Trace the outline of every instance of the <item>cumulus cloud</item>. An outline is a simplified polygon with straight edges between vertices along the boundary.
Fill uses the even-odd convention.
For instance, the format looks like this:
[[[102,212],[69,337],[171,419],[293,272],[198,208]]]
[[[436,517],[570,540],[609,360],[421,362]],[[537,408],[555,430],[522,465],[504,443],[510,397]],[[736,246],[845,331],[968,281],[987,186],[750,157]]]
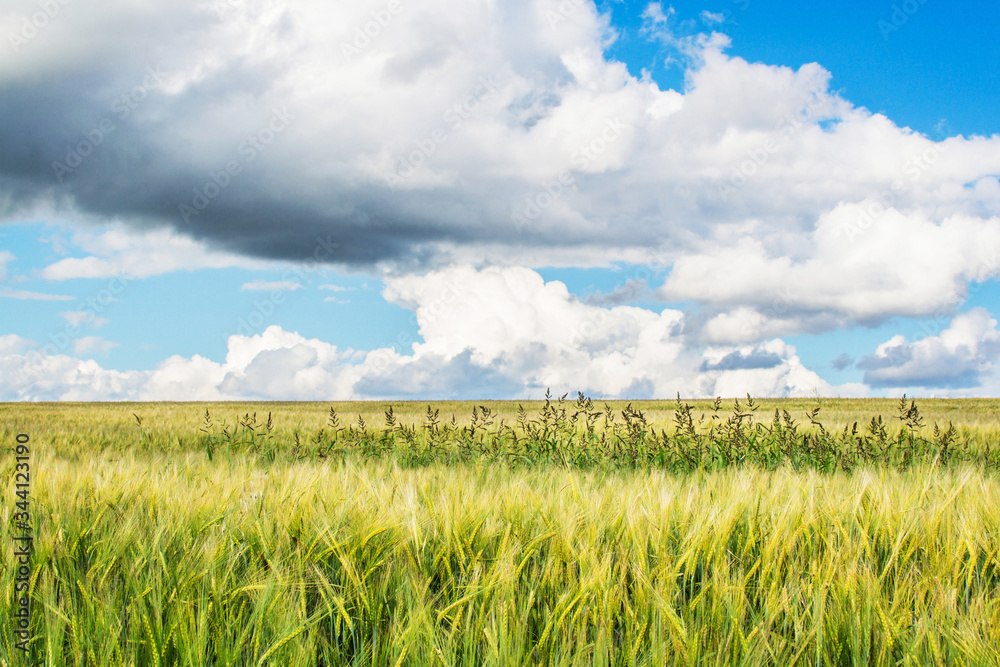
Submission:
[[[991,375],[1000,354],[1000,333],[997,329],[997,322],[984,308],[973,308],[968,312],[955,317],[948,328],[939,335],[926,337],[913,343],[898,335],[879,345],[874,354],[866,356],[858,362],[858,367],[865,370],[864,381],[873,387],[967,389],[981,386]]]
[[[115,224],[108,230],[99,234],[85,229],[72,234],[72,244],[88,255],[84,257],[70,257],[59,260],[45,267],[40,273],[44,279],[59,281],[78,278],[111,278],[116,276],[147,277],[182,270],[234,267],[261,268],[265,263],[223,252],[213,251],[200,242],[168,229],[137,231],[122,224]]]
[[[119,346],[118,343],[105,340],[99,337],[91,336],[85,336],[73,340],[73,346],[74,354],[81,357],[98,354],[105,355],[113,349]]]
[[[872,221],[867,205],[843,204],[821,217],[815,230],[804,237],[796,254],[784,254],[749,234],[730,244],[714,243],[678,259],[658,295],[666,299],[692,299],[717,308],[733,308],[706,323],[705,334],[711,340],[741,341],[805,330],[819,330],[858,323],[877,324],[893,316],[925,316],[955,307],[964,300],[969,282],[995,278],[1000,272],[1000,218],[981,219],[957,214],[936,222],[924,214],[905,215],[894,209],[884,210]]]
[[[34,345],[33,341],[28,340],[13,334],[8,334],[4,335],[0,335],[0,356],[14,354]]]
[[[83,361],[66,355],[57,354],[49,355],[33,349],[24,354],[0,355],[0,375],[5,378],[3,393],[5,400],[58,401],[135,400],[140,394],[147,374],[137,372],[120,372],[102,368],[96,361],[90,360]]]
[[[637,301],[649,292],[648,284],[645,280],[639,279],[631,278],[608,293],[604,293],[597,291],[586,296],[585,301],[588,305],[597,306],[620,305]]]
[[[592,306],[577,299],[558,281],[545,282],[534,270],[517,267],[474,268],[462,265],[419,275],[398,275],[388,280],[383,294],[390,301],[414,310],[421,339],[405,355],[388,348],[365,351],[348,350],[272,326],[257,336],[231,336],[225,361],[172,356],[152,371],[115,372],[62,355],[10,353],[0,361],[0,370],[15,380],[4,389],[8,398],[34,400],[68,400],[88,395],[144,400],[327,399],[378,398],[503,398],[540,396],[548,387],[560,393],[579,390],[600,397],[641,397],[738,395],[783,396],[858,392],[857,386],[831,387],[802,365],[793,348],[778,339],[755,345],[703,347],[686,337],[684,313],[669,308],[658,313],[630,306]],[[88,351],[107,350],[102,340],[88,338],[79,340]]]
[[[290,281],[277,281],[273,282],[261,281],[252,281],[242,285],[241,289],[249,291],[293,291],[301,288],[303,286],[299,283]]]
[[[102,368],[97,362],[32,350],[25,353],[0,356],[0,374],[9,379],[3,394],[11,400],[219,400],[273,398],[290,400],[350,398],[354,369],[342,362],[350,356],[339,353],[335,347],[314,339],[307,339],[273,325],[260,335],[250,337],[234,336],[230,338],[227,358],[221,363],[196,355],[190,358],[171,356],[152,371],[115,371]],[[98,339],[82,338],[76,340],[77,353],[107,349],[107,345]]]
[[[686,69],[684,90],[667,90],[604,56],[615,35],[593,2],[425,0],[372,22],[385,0],[339,2],[267,0],[235,3],[110,0],[84,13],[67,6],[38,37],[0,64],[0,222],[46,219],[76,224],[76,252],[41,269],[42,279],[141,277],[209,267],[264,268],[263,260],[324,263],[388,275],[385,297],[414,310],[423,340],[407,356],[375,350],[359,361],[277,329],[266,340],[284,342],[241,363],[172,358],[152,375],[105,372],[93,363],[52,356],[39,395],[80,395],[93,382],[115,395],[245,396],[257,391],[247,379],[278,368],[290,395],[404,395],[482,385],[516,396],[550,385],[614,395],[713,395],[746,382],[770,396],[826,390],[780,337],[956,311],[972,282],[994,279],[1000,272],[1000,136],[929,138],[851,103],[829,87],[831,73],[815,62],[793,68],[748,62],[728,54],[728,37],[681,21],[662,3],[649,3],[643,16],[645,33],[679,54]],[[543,283],[531,267],[607,265],[612,262],[669,266],[663,285],[648,285],[663,302],[692,304],[689,313],[670,308],[658,313],[626,305],[646,288],[638,279],[619,290],[577,301],[558,283]],[[871,370],[875,383],[906,377],[906,364]],[[0,298],[71,299],[1,287]],[[253,339],[230,339],[230,352],[242,359]],[[4,13],[0,33],[17,29],[17,16]],[[718,29],[718,16],[704,13],[700,25]],[[449,268],[495,263],[528,268]],[[450,380],[433,379],[434,362]]]
[[[539,0],[505,3],[436,0],[405,6],[366,37],[363,29],[385,5],[381,0],[339,3],[262,0],[217,11],[209,1],[178,8],[162,0],[137,5],[117,0],[85,15],[65,13],[23,51],[0,66],[6,102],[0,113],[0,189],[4,219],[21,219],[33,205],[168,234],[145,250],[66,259],[45,269],[50,279],[173,270],[191,265],[227,265],[238,255],[301,261],[309,258],[365,268],[380,264],[422,268],[499,258],[529,266],[647,260],[654,251],[685,260],[670,284],[670,293],[698,292],[687,280],[704,269],[701,260],[743,250],[771,283],[787,272],[820,272],[828,259],[820,246],[799,243],[803,233],[818,233],[837,207],[857,205],[903,181],[892,205],[915,235],[961,212],[986,231],[994,228],[1000,137],[953,138],[938,143],[855,106],[829,89],[830,73],[814,62],[795,69],[752,63],[727,55],[724,35],[692,35],[686,89],[665,91],[603,55],[613,31],[593,4]],[[801,298],[813,310],[845,300],[852,290],[822,285],[816,301]],[[670,30],[670,11],[653,2],[645,13],[651,28]],[[179,239],[192,239],[220,252],[219,256],[199,255]],[[868,316],[877,296],[858,309],[837,305],[848,317]],[[698,298],[730,300],[734,294],[697,294]],[[732,241],[751,234],[761,248]],[[940,282],[961,277],[949,265]]]

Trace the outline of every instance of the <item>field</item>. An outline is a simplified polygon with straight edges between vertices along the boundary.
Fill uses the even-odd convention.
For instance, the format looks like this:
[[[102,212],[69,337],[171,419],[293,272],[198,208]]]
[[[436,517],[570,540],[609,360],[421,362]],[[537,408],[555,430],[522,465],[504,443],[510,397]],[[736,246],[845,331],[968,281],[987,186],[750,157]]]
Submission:
[[[0,404],[5,478],[2,513],[9,534],[15,533],[15,435],[31,435],[32,653],[39,665],[998,665],[1000,634],[1000,401],[876,401],[822,400],[608,403],[568,398],[541,403],[427,403],[83,404]],[[0,665],[25,664],[13,626],[15,570],[8,540],[0,574]]]

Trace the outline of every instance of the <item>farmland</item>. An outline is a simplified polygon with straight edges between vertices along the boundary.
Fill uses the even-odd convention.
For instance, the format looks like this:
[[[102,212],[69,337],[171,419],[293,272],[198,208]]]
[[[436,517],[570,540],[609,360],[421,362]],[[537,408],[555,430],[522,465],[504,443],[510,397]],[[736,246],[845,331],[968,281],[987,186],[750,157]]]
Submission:
[[[39,663],[55,665],[806,665],[995,664],[1000,637],[1000,505],[998,401],[785,400],[610,402],[552,398],[546,402],[438,403],[2,404],[0,412],[5,451],[4,524],[12,527],[15,434],[30,434],[34,551],[31,589],[33,652]],[[21,664],[10,622],[0,632],[1,664]],[[13,608],[14,572],[5,555],[0,612]]]

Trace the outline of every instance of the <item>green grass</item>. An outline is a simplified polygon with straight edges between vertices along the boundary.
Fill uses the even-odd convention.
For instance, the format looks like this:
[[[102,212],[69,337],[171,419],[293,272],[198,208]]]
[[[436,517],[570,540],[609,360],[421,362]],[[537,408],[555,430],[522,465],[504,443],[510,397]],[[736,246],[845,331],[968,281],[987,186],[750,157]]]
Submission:
[[[722,402],[651,401],[631,403],[595,402],[581,395],[576,400],[556,399],[525,405],[517,403],[380,404],[376,403],[301,404],[295,403],[32,405],[0,404],[0,417],[6,417],[1,435],[8,440],[18,432],[30,432],[45,440],[48,447],[63,455],[77,456],[80,451],[120,449],[123,443],[136,450],[178,452],[201,450],[208,456],[252,453],[264,459],[389,458],[405,466],[488,462],[514,467],[559,465],[576,467],[657,468],[678,473],[750,465],[771,469],[781,466],[847,471],[863,465],[890,466],[901,470],[920,464],[969,464],[988,470],[1000,470],[1000,430],[994,420],[997,401],[969,401],[966,413],[956,411],[956,401],[877,401],[814,400],[810,402],[735,400],[731,406]],[[866,417],[858,411],[868,406],[879,409]]]
[[[903,466],[887,457],[824,470],[809,461],[695,466],[681,473],[659,465],[578,464],[541,456],[525,466],[482,452],[447,463],[444,455],[421,462],[407,455],[406,427],[417,430],[419,450],[436,437],[423,425],[427,404],[393,404],[394,427],[386,422],[387,404],[333,404],[339,415],[361,413],[375,444],[391,439],[391,448],[365,446],[328,425],[331,404],[0,404],[4,443],[2,520],[12,529],[14,433],[32,435],[32,511],[34,526],[33,647],[40,665],[997,665],[1000,642],[1000,479],[982,455],[1000,433],[990,418],[998,403],[918,402],[926,424],[911,430],[899,419],[888,435],[912,437],[929,452]],[[888,424],[900,402],[852,403],[824,401],[828,432],[881,415]],[[9,619],[14,578],[9,542],[0,575],[0,665],[19,664]],[[472,426],[471,405],[441,404],[437,447],[461,452],[457,439]],[[968,460],[941,461],[931,424],[949,420],[970,439]],[[646,419],[645,429],[681,438],[674,402],[632,404]],[[729,412],[712,421],[710,402],[691,408],[696,438],[727,445]],[[750,435],[773,409],[795,411],[803,434],[823,434],[803,417],[817,402],[764,402],[742,431]],[[474,434],[488,444],[500,420],[517,425],[517,405],[487,406],[503,414]],[[586,419],[550,428],[585,441]],[[328,456],[302,445],[323,428]],[[466,414],[447,438],[441,435],[453,409]],[[257,412],[252,437],[234,422]],[[540,425],[544,404],[523,405]]]

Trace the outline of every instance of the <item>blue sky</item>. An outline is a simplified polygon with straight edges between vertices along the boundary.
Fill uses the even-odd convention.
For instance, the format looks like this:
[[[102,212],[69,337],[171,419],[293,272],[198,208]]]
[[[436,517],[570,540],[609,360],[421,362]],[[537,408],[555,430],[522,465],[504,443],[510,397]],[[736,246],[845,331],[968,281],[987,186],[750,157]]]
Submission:
[[[770,3],[757,0],[734,0],[711,3],[677,2],[662,5],[674,8],[678,21],[692,21],[691,31],[705,30],[704,11],[724,17],[724,21],[716,27],[733,39],[730,53],[751,61],[795,67],[816,61],[832,73],[831,85],[853,103],[884,114],[897,123],[931,136],[956,133],[990,135],[997,131],[995,110],[1000,99],[1000,77],[992,64],[1000,55],[1000,46],[994,36],[1000,11],[994,4],[984,2],[950,3],[917,0],[913,3],[848,1],[837,3]],[[664,67],[664,52],[640,34],[642,13],[648,2],[604,2],[624,36],[608,50],[609,56],[625,61],[637,76],[644,67],[662,84],[673,87],[684,85],[681,65]]]
[[[362,2],[336,7],[317,2],[214,0],[179,9],[164,1],[134,7],[122,0],[90,13],[66,3],[41,23],[36,3],[18,0],[0,15],[6,50],[0,68],[0,269],[0,400],[461,398],[536,397],[552,389],[627,398],[732,395],[997,395],[1000,297],[1000,150],[997,7],[994,3],[765,3],[758,0],[665,3],[570,0]]]

